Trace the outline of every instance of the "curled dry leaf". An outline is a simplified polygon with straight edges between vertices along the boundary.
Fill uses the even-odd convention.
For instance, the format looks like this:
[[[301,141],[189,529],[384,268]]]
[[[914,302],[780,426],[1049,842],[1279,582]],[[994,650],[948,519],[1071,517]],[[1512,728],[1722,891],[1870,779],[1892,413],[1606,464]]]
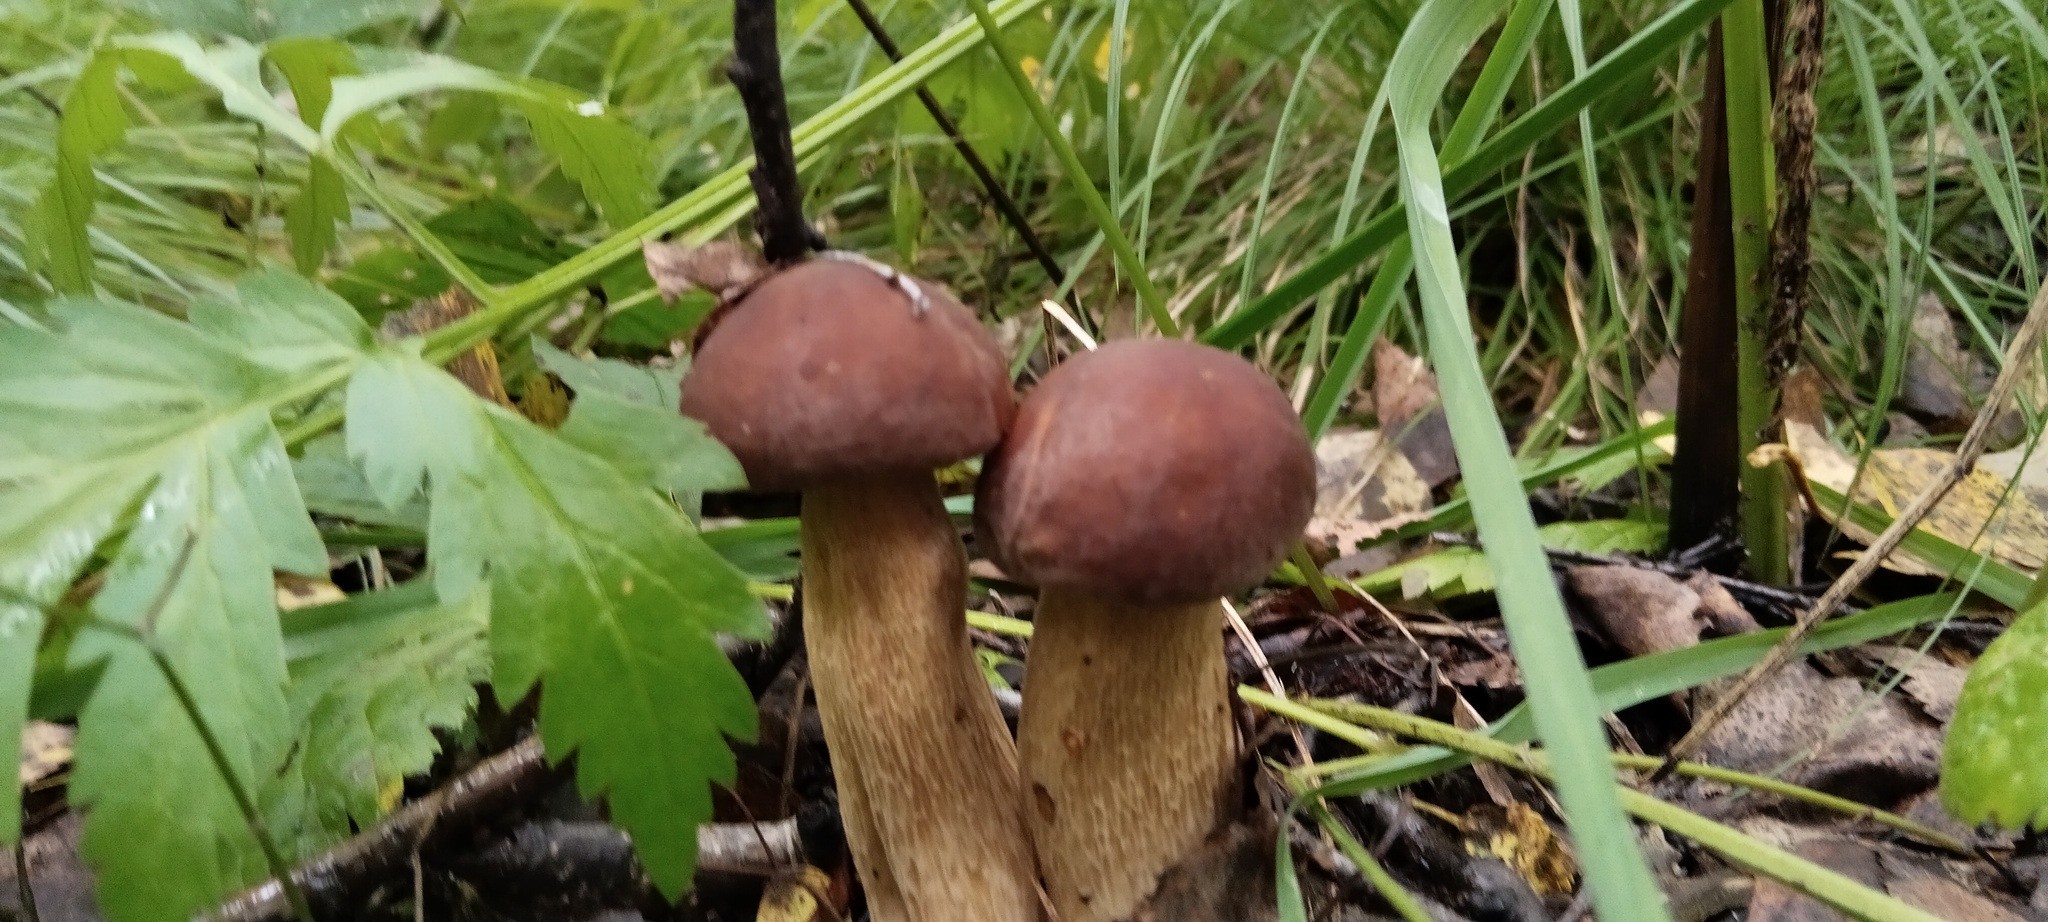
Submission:
[[[653,241],[643,243],[643,259],[661,297],[671,303],[682,294],[692,289],[705,290],[723,302],[735,298],[766,274],[767,266],[757,253],[735,242],[719,240],[693,247]]]
[[[1359,546],[1394,528],[1425,518],[1431,505],[1430,489],[1403,453],[1372,430],[1343,429],[1327,433],[1316,446],[1317,494],[1312,518],[1306,530],[1310,537],[1330,543],[1339,557],[1355,553]]]

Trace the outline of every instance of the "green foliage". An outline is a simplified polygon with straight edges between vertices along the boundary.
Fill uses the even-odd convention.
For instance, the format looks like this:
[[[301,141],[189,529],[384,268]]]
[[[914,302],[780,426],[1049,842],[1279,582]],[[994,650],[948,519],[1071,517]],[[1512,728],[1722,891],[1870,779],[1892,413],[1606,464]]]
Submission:
[[[91,58],[64,99],[56,152],[56,174],[37,201],[32,219],[55,284],[61,290],[80,293],[90,289],[92,269],[92,252],[86,228],[97,197],[98,183],[92,172],[91,158],[120,143],[130,122],[116,92],[120,59],[110,54]]]
[[[610,359],[577,359],[535,337],[532,345],[542,368],[554,373],[576,393],[570,416],[558,432],[563,439],[607,460],[636,481],[678,497],[687,497],[686,508],[696,507],[695,497],[705,491],[743,489],[746,483],[742,469],[727,449],[710,436],[702,424],[675,411],[684,364],[665,369],[645,368]]]
[[[277,296],[303,284],[260,275],[244,286],[242,302],[195,309],[191,325],[119,303],[76,301],[52,310],[59,334],[0,326],[0,478],[0,579],[11,595],[47,606],[105,541],[106,581],[91,604],[95,622],[70,647],[73,665],[104,661],[104,673],[81,715],[72,798],[92,810],[81,850],[102,869],[101,905],[116,919],[182,919],[224,891],[264,872],[259,850],[230,796],[222,768],[249,788],[268,776],[287,750],[292,733],[282,694],[286,675],[271,585],[271,569],[324,575],[326,558],[291,477],[270,412],[295,391],[295,379],[321,371],[365,334],[338,301]],[[196,714],[184,712],[149,650],[192,683]],[[215,766],[194,728],[195,717],[220,738],[228,765]],[[15,699],[29,671],[9,670],[5,698]],[[18,714],[9,714],[0,735],[18,733]],[[249,337],[280,335],[282,349]]]
[[[347,3],[334,3],[327,0],[193,0],[114,0],[119,4],[136,9],[168,28],[206,34],[224,34],[256,41],[297,36],[338,36],[380,21],[414,16],[433,5],[433,0],[359,0]]]
[[[502,700],[519,700],[545,672],[540,721],[543,740],[554,757],[577,751],[579,787],[588,795],[609,794],[612,818],[631,834],[651,877],[671,895],[687,888],[696,855],[695,826],[710,817],[709,782],[730,783],[736,767],[721,737],[752,738],[755,717],[751,695],[718,649],[713,631],[760,637],[767,621],[741,576],[702,543],[678,510],[603,458],[471,394],[446,374],[402,351],[384,351],[365,362],[348,385],[349,452],[362,460],[371,486],[387,503],[405,501],[428,479],[433,510],[429,549],[442,599],[489,589],[495,686]]]
[[[304,798],[303,816],[280,831],[297,834],[295,854],[310,854],[378,820],[402,779],[428,769],[440,747],[432,729],[460,727],[475,702],[474,686],[488,678],[488,608],[482,592],[446,604],[437,598],[428,580],[395,589],[361,594],[347,600],[286,615],[285,631],[292,678],[287,698],[293,725],[303,729],[296,776],[284,775],[271,787],[272,799]]]
[[[1396,592],[1408,597],[1427,596],[1439,600],[1494,590],[1497,585],[1485,553],[1473,547],[1453,547],[1439,550],[1380,570],[1356,581],[1358,587],[1373,594]],[[1628,520],[1560,521],[1537,529],[1543,548],[1595,554],[1620,553],[1651,554],[1663,546],[1666,532],[1662,524]]]
[[[2005,633],[1992,643],[1971,668],[1944,741],[1940,790],[1946,805],[1960,819],[1973,825],[1990,824],[2012,829],[2048,827],[2048,604],[2022,611]]]

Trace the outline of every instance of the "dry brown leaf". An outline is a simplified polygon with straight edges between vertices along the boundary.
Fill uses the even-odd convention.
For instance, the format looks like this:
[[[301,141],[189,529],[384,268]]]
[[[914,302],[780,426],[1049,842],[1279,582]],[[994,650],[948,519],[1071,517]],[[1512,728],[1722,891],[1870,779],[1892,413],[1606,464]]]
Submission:
[[[1950,922],[2028,922],[2023,917],[1983,897],[1971,892],[1955,881],[1935,876],[1904,876],[1887,882],[1886,889],[1891,896]]]
[[[25,787],[49,778],[64,768],[71,760],[74,731],[69,727],[49,722],[30,720],[23,727],[20,746],[19,784]]]
[[[1969,670],[1941,660],[1932,654],[1895,646],[1873,648],[1868,651],[1880,663],[1906,676],[1900,687],[1928,716],[1944,724],[1953,716],[1956,701]]]
[[[1360,545],[1392,529],[1426,517],[1431,504],[1430,488],[1422,482],[1405,456],[1382,439],[1377,430],[1339,429],[1326,434],[1316,445],[1318,489],[1314,513],[1306,531],[1310,537],[1330,543],[1339,557],[1354,553]]]
[[[2008,490],[2008,482],[1997,473],[1978,467],[1957,484],[1920,524],[1920,529],[1962,547],[1981,547],[2002,563],[2030,572],[2041,568],[2048,543],[2048,495],[2021,486]],[[1785,423],[1786,442],[1783,447],[1807,479],[1842,494],[1856,481],[1856,499],[1894,515],[1911,503],[1923,488],[1940,477],[1954,456],[1934,449],[1880,449],[1872,452],[1859,481],[1856,477],[1856,459],[1832,444],[1814,425],[1797,419]],[[1902,549],[1887,557],[1886,568],[1914,575],[1939,576],[1943,573]],[[1826,503],[1812,502],[1813,509],[1857,542],[1869,543],[1877,535],[1839,516]]]
[[[1661,572],[1623,565],[1574,566],[1565,571],[1565,581],[1582,605],[1582,610],[1614,644],[1636,657],[1697,645],[1701,627],[1701,597],[1692,588]]]
[[[1573,889],[1577,876],[1576,862],[1569,849],[1537,811],[1520,801],[1510,801],[1502,807],[1483,805],[1472,808],[1463,819],[1467,830],[1484,830],[1485,844],[1468,843],[1468,848],[1476,854],[1489,854],[1499,858],[1527,882],[1537,894],[1567,893]]]
[[[682,294],[693,289],[708,291],[722,301],[730,299],[751,285],[766,273],[766,265],[755,251],[734,242],[720,240],[693,247],[654,241],[643,242],[643,259],[662,299],[671,303]]]
[[[756,922],[821,922],[841,917],[824,904],[831,891],[831,880],[821,869],[807,865],[778,872],[767,881],[757,911]]]
[[[380,327],[381,332],[394,338],[423,334],[474,313],[479,305],[468,292],[459,287],[452,287],[439,295],[416,302],[410,309],[385,315]],[[506,407],[512,405],[503,383],[496,353],[490,342],[486,340],[448,363],[447,370],[480,397]]]
[[[1384,337],[1374,345],[1373,359],[1375,369],[1373,400],[1382,429],[1408,459],[1423,482],[1433,489],[1459,475],[1456,457],[1435,376],[1422,359],[1410,355]]]
[[[346,600],[346,594],[333,583],[325,579],[311,578],[285,573],[277,573],[274,580],[276,603],[282,613],[314,606],[335,603]]]
[[[1838,838],[1821,838],[1802,842],[1791,849],[1797,855],[1872,888],[1883,888],[1884,873],[1876,852],[1860,843]],[[1748,922],[1836,922],[1844,917],[1820,903],[1770,879],[1759,877],[1747,914]]]
[[[1788,758],[1801,760],[1785,777],[1793,782],[1882,807],[1933,785],[1938,777],[1941,742],[1939,728],[1895,695],[1873,699],[1857,678],[1825,678],[1808,665],[1792,664],[1758,686],[1706,740],[1699,760],[1748,772],[1775,772]]]

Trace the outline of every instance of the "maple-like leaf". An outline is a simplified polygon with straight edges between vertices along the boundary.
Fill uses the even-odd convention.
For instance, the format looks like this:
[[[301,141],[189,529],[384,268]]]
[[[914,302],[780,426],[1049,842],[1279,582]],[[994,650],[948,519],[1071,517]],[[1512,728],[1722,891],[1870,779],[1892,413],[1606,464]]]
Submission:
[[[552,758],[576,752],[579,787],[587,795],[608,795],[613,819],[631,834],[649,875],[670,895],[686,889],[695,862],[695,827],[711,817],[710,783],[730,783],[736,769],[724,737],[752,738],[755,716],[751,695],[714,642],[717,632],[759,637],[766,628],[764,613],[740,574],[704,544],[681,512],[609,460],[476,397],[449,376],[396,347],[361,365],[349,385],[347,435],[351,454],[362,459],[373,487],[389,500],[410,497],[424,477],[430,484],[429,552],[442,598],[461,598],[480,587],[489,588],[494,684],[502,700],[516,700],[545,675],[539,727]]]
[[[474,685],[488,677],[486,634],[488,613],[482,592],[448,603],[441,602],[429,581],[421,580],[394,589],[358,594],[343,601],[293,612],[285,615],[286,649],[290,664],[289,707],[302,736],[293,768],[299,783],[272,784],[267,814],[276,817],[298,807],[296,854],[306,854],[349,835],[355,827],[366,827],[387,812],[388,798],[405,777],[427,770],[440,747],[432,730],[460,726],[474,703]],[[306,803],[289,802],[302,787]]]
[[[110,559],[86,626],[69,647],[72,664],[102,664],[100,681],[81,711],[71,795],[90,815],[80,848],[99,870],[101,908],[119,920],[183,919],[227,890],[268,873],[248,823],[233,801],[223,770],[252,790],[280,764],[292,737],[284,695],[286,672],[272,586],[272,570],[324,575],[326,556],[301,500],[271,414],[306,392],[301,383],[346,367],[370,336],[341,301],[287,275],[259,272],[239,286],[235,301],[194,306],[190,323],[117,302],[73,301],[52,305],[53,332],[0,327],[0,587],[14,604],[1,618],[34,623],[96,551]],[[0,735],[16,733],[30,670],[0,670]],[[0,661],[34,655],[36,632],[0,633]],[[218,759],[201,738],[194,714],[219,742]]]

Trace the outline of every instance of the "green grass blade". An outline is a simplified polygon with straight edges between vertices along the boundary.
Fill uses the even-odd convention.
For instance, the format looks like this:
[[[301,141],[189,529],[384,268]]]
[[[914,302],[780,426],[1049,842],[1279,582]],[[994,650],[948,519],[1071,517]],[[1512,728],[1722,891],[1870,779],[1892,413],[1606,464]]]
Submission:
[[[1168,337],[1178,337],[1179,329],[1141,260],[1120,227],[1116,216],[1095,186],[1085,167],[1060,130],[1056,120],[1020,66],[1019,58],[1010,50],[1001,34],[1001,25],[983,0],[967,0],[968,5],[981,25],[987,45],[1000,59],[1002,68],[1048,144],[1053,150],[1067,179],[1098,225],[1119,266],[1129,278],[1142,306],[1159,330]]]
[[[1462,55],[1506,5],[1504,0],[1456,6],[1428,3],[1416,14],[1390,68],[1394,120],[1401,151],[1401,179],[1431,355],[1457,452],[1489,562],[1503,591],[1497,594],[1513,649],[1523,670],[1541,737],[1556,758],[1558,793],[1577,844],[1596,912],[1603,918],[1657,920],[1670,918],[1614,789],[1599,707],[1549,567],[1473,345],[1464,280],[1450,228],[1440,165],[1428,134],[1437,101]]]
[[[1679,3],[1635,33],[1579,78],[1571,81],[1478,147],[1471,156],[1455,162],[1443,171],[1442,185],[1447,197],[1463,197],[1561,128],[1581,109],[1634,79],[1689,39],[1701,27],[1722,11],[1731,0],[1691,0]],[[1258,298],[1203,334],[1202,341],[1224,348],[1239,348],[1301,303],[1385,249],[1402,233],[1405,217],[1399,204],[1373,217],[1366,225]]]

